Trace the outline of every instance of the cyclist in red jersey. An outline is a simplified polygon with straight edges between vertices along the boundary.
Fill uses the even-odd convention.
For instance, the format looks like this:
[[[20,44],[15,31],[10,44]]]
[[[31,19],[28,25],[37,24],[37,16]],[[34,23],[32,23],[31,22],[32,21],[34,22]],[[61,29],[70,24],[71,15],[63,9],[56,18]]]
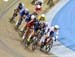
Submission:
[[[42,6],[40,5],[35,5],[35,7],[34,12],[38,15],[42,10]]]
[[[32,14],[31,19],[27,24],[26,27],[27,25],[26,30],[23,36],[23,40],[25,38],[27,34],[30,30],[30,28],[32,28],[34,24],[34,19],[35,21],[36,17],[37,16],[33,15]]]

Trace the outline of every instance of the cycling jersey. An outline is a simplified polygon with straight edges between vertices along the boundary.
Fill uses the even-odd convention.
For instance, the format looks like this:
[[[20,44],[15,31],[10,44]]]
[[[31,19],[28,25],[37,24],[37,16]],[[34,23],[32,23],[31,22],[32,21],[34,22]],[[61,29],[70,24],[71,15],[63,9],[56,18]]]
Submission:
[[[31,20],[31,21],[27,23],[27,27],[32,27],[34,24],[34,20]]]
[[[34,30],[36,33],[38,29],[39,31],[39,26],[40,24],[38,20],[35,20],[34,23]]]
[[[55,36],[56,38],[58,38],[59,30],[55,32],[54,30],[54,27],[51,27],[51,28],[48,27],[48,28],[46,29],[46,33],[49,37],[54,37]],[[56,33],[54,34],[54,33]],[[55,35],[55,34],[57,34]],[[47,32],[48,31],[48,32]]]
[[[34,22],[36,18],[35,19],[31,19],[32,14],[30,17],[30,20],[27,25],[28,27],[32,27],[34,24]]]
[[[27,15],[25,18],[25,22],[29,22],[31,19],[31,14]]]
[[[46,34],[47,35],[45,35],[41,38],[40,43],[43,42],[46,44],[47,42],[48,44],[51,39],[56,40],[58,37],[59,31],[54,32],[56,31],[54,31],[54,27],[46,27],[46,31],[45,29]],[[56,36],[55,34],[56,32]]]
[[[27,11],[24,9],[23,8],[20,12],[20,16],[27,15],[29,14],[29,11]]]

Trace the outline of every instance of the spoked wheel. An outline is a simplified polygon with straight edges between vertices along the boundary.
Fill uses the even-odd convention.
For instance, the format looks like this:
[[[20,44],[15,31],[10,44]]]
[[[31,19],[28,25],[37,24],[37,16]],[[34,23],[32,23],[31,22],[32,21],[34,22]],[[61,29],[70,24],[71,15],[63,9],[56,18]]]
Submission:
[[[37,47],[37,45],[32,45],[32,50],[34,51]]]
[[[49,53],[53,45],[53,40],[52,40],[49,45],[47,45],[45,49],[47,54],[48,53]]]
[[[32,48],[33,52],[37,47],[37,43],[38,41],[37,37],[35,37],[32,42]]]
[[[30,45],[30,41],[26,40],[29,38],[25,39],[24,40],[23,42],[25,47],[28,47]]]

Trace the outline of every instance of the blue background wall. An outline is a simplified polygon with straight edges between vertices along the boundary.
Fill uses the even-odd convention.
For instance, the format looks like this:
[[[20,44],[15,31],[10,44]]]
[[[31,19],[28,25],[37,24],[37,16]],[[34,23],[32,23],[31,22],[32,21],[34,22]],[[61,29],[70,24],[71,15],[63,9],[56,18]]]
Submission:
[[[57,14],[53,20],[51,25],[53,25],[57,24],[61,27],[60,28],[59,41],[67,47],[75,51],[75,0],[69,0],[71,1],[67,4],[65,4],[67,5],[63,7]]]

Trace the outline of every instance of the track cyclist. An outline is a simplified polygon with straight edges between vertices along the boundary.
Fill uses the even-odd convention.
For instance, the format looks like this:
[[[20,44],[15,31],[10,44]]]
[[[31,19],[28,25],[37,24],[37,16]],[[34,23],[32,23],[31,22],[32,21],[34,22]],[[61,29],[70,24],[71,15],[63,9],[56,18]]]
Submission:
[[[27,37],[28,33],[29,32],[31,28],[33,28],[34,23],[36,19],[36,16],[35,15],[31,15],[30,18],[29,22],[27,22],[26,26],[26,30],[23,36],[23,40],[24,39]]]
[[[29,40],[33,38],[35,34],[37,34],[38,31],[41,31],[41,34],[43,34],[45,30],[45,18],[41,19],[35,19],[33,27],[33,30],[30,35],[28,39],[29,39]],[[46,16],[43,14],[41,15],[43,18],[44,17]],[[42,15],[44,15],[45,16],[43,16]]]
[[[24,18],[25,20],[25,17],[29,15],[29,11],[26,7],[26,9],[22,9],[20,12],[20,16],[18,21],[16,23],[16,28],[18,29],[21,24],[23,20]]]
[[[17,7],[16,6],[16,10],[15,8],[14,11],[13,15],[10,19],[10,23],[11,22],[15,19],[15,16],[16,18],[18,14],[23,8],[24,10],[24,3],[19,3]]]
[[[45,32],[47,33],[42,37],[40,41],[41,45],[41,49],[46,45],[50,44],[51,39],[52,40],[55,40],[55,42],[58,37],[59,31],[59,26],[57,25],[53,26],[51,28],[49,27],[47,27]],[[54,33],[56,33],[56,36],[54,36]]]
[[[27,24],[31,19],[31,16],[34,14],[30,14],[25,17],[25,21],[23,26],[20,30],[21,33],[22,31],[22,34],[25,32]]]
[[[37,36],[37,34],[40,30],[40,34],[39,37],[40,35],[43,36],[44,34],[46,25],[45,24],[45,19],[43,19],[39,20],[35,18],[33,21],[32,19],[28,25],[29,26],[33,27],[32,32],[30,32],[30,34],[27,40],[29,43],[33,38],[33,36],[34,38],[36,34]],[[23,37],[25,41],[26,37],[25,39],[26,36],[26,31]],[[33,25],[30,24],[33,22]],[[41,38],[40,36],[39,39]],[[29,29],[30,29],[30,28],[29,27]],[[28,31],[29,31],[29,30],[28,29]]]

